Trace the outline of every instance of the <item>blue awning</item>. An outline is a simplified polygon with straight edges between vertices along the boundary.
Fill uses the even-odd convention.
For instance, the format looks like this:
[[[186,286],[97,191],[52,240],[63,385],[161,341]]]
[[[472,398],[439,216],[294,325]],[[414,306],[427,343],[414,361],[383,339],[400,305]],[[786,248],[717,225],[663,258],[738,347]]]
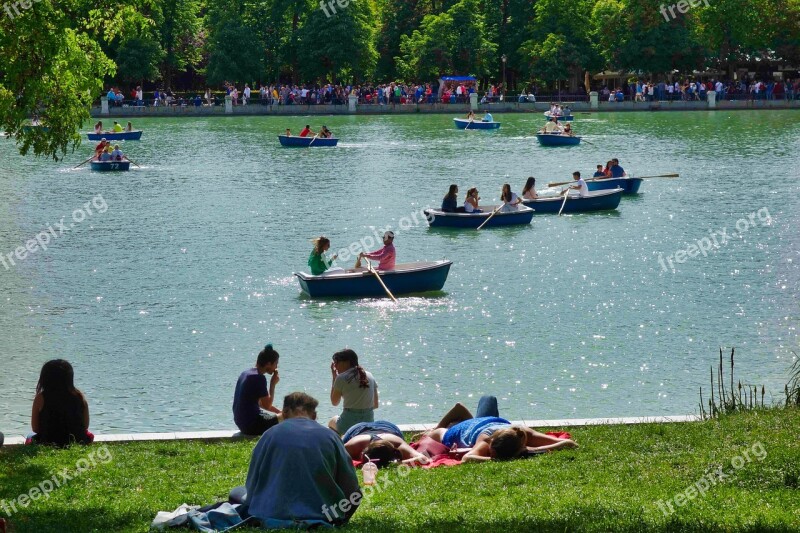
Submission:
[[[470,76],[444,76],[440,79],[443,81],[476,81],[478,80],[474,77]]]

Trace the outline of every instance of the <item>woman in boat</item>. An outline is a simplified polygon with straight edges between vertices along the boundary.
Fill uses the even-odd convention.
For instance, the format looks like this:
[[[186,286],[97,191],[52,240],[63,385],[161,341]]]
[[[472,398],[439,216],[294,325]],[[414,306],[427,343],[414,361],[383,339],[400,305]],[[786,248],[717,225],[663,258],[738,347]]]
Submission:
[[[126,132],[131,132],[133,131],[132,124],[129,120],[125,129]]]
[[[342,437],[345,448],[350,456],[355,461],[362,461],[371,460],[380,468],[399,462],[406,464],[420,463],[424,464],[428,461],[427,457],[413,449],[405,441],[401,430],[391,422],[381,420],[372,422],[363,422],[353,425]]]
[[[464,209],[466,213],[480,213],[483,211],[479,207],[479,202],[480,198],[478,195],[478,189],[473,187],[468,190],[464,205]]]
[[[504,203],[503,208],[504,211],[512,210],[516,210],[521,202],[522,201],[516,194],[511,191],[510,184],[504,184],[502,189],[501,196],[501,200]]]
[[[314,246],[307,263],[310,268],[312,275],[321,275],[327,271],[331,270],[331,263],[339,257],[336,255],[329,259],[325,256],[325,252],[330,248],[330,242],[328,238],[324,236],[320,236],[312,241]]]
[[[607,161],[606,165],[603,171],[604,173],[604,178],[610,178],[612,177],[612,173],[611,169],[613,165],[613,161],[609,160],[610,161]]]
[[[323,138],[332,138],[332,132],[324,125],[323,125],[321,130],[320,137]]]
[[[103,128],[102,121],[98,121],[95,125],[94,127],[94,131],[96,134],[100,134],[104,131],[102,131]]]
[[[472,448],[463,458],[463,462],[479,462],[493,460],[510,460],[531,453],[578,447],[576,443],[570,439],[562,439],[537,432],[527,427],[514,425],[509,421],[499,416],[496,396],[484,396],[479,400],[477,416],[473,417],[469,410],[462,404],[458,403],[447,413],[434,430],[426,434],[432,439],[452,448]]]
[[[567,122],[563,130],[563,135],[570,136],[570,137],[574,136],[574,132],[573,132],[571,127],[571,123]]]
[[[522,191],[522,196],[524,200],[534,200],[538,198],[538,196],[535,190],[535,177],[528,177],[525,185]]]
[[[441,211],[447,213],[452,213],[458,211],[458,201],[457,197],[458,193],[458,188],[456,184],[451,184],[448,192],[445,196],[442,201],[441,207]]]
[[[374,422],[374,410],[379,407],[378,387],[374,377],[360,366],[357,354],[352,349],[346,349],[335,353],[331,365],[332,383],[330,397],[333,406],[337,406],[343,401],[343,411],[341,415],[333,417],[329,422],[328,426],[342,436],[352,427],[360,422]]]
[[[31,425],[34,434],[29,439],[30,443],[64,446],[75,443],[90,444],[95,438],[88,430],[90,420],[88,404],[83,393],[74,386],[74,370],[68,361],[57,359],[46,362],[42,367],[32,408]]]
[[[474,111],[471,110],[466,117],[467,120],[474,121],[475,119],[475,115]]]

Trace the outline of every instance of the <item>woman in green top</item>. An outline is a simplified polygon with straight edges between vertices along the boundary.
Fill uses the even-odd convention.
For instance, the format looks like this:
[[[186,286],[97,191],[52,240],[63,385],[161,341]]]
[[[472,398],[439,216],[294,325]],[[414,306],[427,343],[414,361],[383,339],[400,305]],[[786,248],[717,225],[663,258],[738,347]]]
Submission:
[[[316,276],[324,273],[330,268],[332,261],[337,260],[337,255],[335,255],[329,259],[323,254],[330,248],[330,243],[329,239],[323,236],[321,236],[313,240],[314,248],[311,253],[308,260],[308,265],[311,270],[311,274]]]

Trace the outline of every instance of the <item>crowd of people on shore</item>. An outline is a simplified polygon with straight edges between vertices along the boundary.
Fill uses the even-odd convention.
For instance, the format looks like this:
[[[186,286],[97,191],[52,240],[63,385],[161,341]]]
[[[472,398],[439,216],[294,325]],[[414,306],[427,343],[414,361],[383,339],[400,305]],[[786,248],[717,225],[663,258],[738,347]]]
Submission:
[[[500,417],[496,397],[482,396],[475,416],[460,402],[448,411],[434,429],[417,436],[417,442],[410,443],[398,426],[388,420],[376,420],[375,412],[380,406],[377,380],[362,367],[355,351],[346,348],[333,354],[331,362],[330,404],[343,409],[324,426],[316,422],[318,401],[306,393],[294,392],[284,397],[282,408],[276,406],[276,388],[280,380],[278,368],[281,355],[269,343],[257,355],[254,367],[243,371],[235,384],[232,407],[234,422],[243,435],[260,437],[252,453],[245,484],[231,491],[230,503],[242,504],[236,511],[242,519],[251,519],[272,528],[295,524],[340,525],[348,521],[359,505],[362,495],[354,464],[380,468],[392,465],[424,465],[430,462],[433,448],[464,463],[514,459],[543,452],[578,447],[574,440],[543,434]],[[31,432],[25,444],[64,446],[93,443],[94,435],[89,431],[90,416],[88,399],[75,385],[74,369],[67,360],[57,359],[46,362],[41,369],[32,406]],[[364,475],[365,486],[375,482]],[[352,503],[343,508],[344,500]]]
[[[633,81],[626,86],[604,86],[599,93],[599,98],[604,101],[621,102],[627,99],[637,102],[670,101],[705,101],[709,92],[715,91],[717,100],[733,99],[764,100],[792,100],[800,98],[800,79],[774,80],[744,80],[734,81],[717,79],[701,80],[684,79],[676,82],[644,80]]]

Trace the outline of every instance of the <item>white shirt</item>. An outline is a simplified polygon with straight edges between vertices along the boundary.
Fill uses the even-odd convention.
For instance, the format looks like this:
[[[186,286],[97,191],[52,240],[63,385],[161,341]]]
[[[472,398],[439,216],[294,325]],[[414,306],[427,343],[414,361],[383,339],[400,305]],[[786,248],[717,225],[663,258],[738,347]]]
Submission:
[[[251,91],[249,87],[247,87],[244,89],[244,93],[245,97],[249,99],[251,94]]]
[[[578,190],[580,197],[584,197],[588,196],[589,192],[588,186],[584,179],[580,177],[576,183],[576,184],[579,188]]]

